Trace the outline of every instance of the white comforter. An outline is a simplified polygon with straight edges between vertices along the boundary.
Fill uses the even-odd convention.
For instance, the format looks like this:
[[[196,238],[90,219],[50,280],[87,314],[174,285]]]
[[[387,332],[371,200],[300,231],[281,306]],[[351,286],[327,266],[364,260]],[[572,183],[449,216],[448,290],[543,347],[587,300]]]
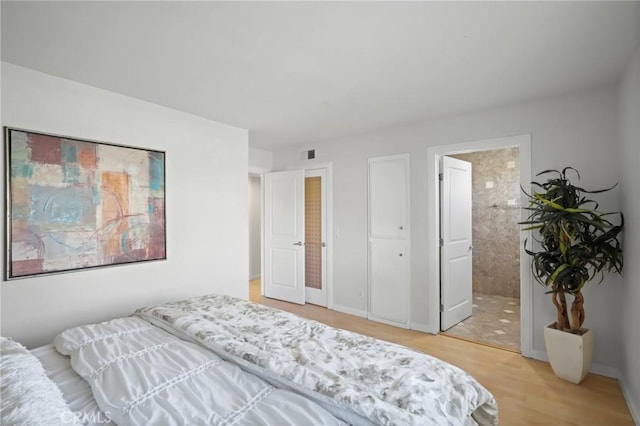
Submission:
[[[332,327],[285,312],[231,297],[210,295],[138,310],[137,315],[175,334],[201,343],[219,355],[281,386],[288,386],[321,403],[335,414],[350,423],[370,422],[385,425],[420,425],[457,426],[476,422],[482,425],[497,425],[498,408],[495,399],[485,388],[466,372],[441,360],[408,348]]]
[[[73,369],[89,383],[100,409],[119,425],[181,425],[192,424],[225,425],[241,424],[248,425],[334,425],[343,423],[317,404],[297,394],[276,388],[259,378],[220,358],[209,350],[171,335],[140,318],[129,317],[98,324],[78,327],[67,330],[56,337],[54,344],[58,352],[70,356]]]

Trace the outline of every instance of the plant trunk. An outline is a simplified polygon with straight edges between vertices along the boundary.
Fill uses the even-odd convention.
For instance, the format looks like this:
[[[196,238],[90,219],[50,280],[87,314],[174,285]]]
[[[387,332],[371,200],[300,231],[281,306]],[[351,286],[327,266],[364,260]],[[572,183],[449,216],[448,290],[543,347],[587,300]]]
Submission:
[[[571,329],[567,308],[566,298],[564,293],[557,291],[559,287],[558,283],[554,283],[553,286],[552,300],[557,310],[557,319],[556,328],[563,331],[566,330]]]
[[[581,328],[585,318],[584,307],[584,297],[580,291],[573,294],[574,298],[571,309],[572,323],[571,331],[576,334]]]

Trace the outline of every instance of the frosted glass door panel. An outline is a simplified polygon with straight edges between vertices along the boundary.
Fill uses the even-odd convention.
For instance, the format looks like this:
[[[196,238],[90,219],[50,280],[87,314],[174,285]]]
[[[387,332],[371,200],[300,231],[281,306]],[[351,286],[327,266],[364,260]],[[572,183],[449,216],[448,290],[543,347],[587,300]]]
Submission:
[[[321,177],[305,177],[305,285],[312,288],[321,289],[322,285],[322,220]]]

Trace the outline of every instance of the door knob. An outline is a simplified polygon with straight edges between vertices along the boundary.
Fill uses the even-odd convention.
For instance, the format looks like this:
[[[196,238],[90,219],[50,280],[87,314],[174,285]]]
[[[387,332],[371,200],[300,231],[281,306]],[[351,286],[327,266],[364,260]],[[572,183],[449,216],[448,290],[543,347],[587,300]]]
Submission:
[[[326,247],[326,243],[324,242],[322,242],[321,245],[322,247]]]
[[[402,257],[403,257],[403,253],[399,253],[399,256]]]
[[[301,246],[304,244],[300,241],[299,241],[295,243],[292,244],[296,246]]]
[[[473,249],[473,245],[470,245],[468,249],[470,251],[474,250]]]

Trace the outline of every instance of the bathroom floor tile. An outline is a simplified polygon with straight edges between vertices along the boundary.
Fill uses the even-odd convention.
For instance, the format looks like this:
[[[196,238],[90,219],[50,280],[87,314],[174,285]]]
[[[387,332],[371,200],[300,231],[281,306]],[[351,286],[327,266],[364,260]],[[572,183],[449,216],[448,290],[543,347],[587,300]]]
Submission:
[[[464,320],[464,325],[461,323],[447,330],[445,334],[463,338],[470,340],[518,351],[520,347],[520,303],[519,299],[487,294],[473,293],[474,302],[472,316]]]

